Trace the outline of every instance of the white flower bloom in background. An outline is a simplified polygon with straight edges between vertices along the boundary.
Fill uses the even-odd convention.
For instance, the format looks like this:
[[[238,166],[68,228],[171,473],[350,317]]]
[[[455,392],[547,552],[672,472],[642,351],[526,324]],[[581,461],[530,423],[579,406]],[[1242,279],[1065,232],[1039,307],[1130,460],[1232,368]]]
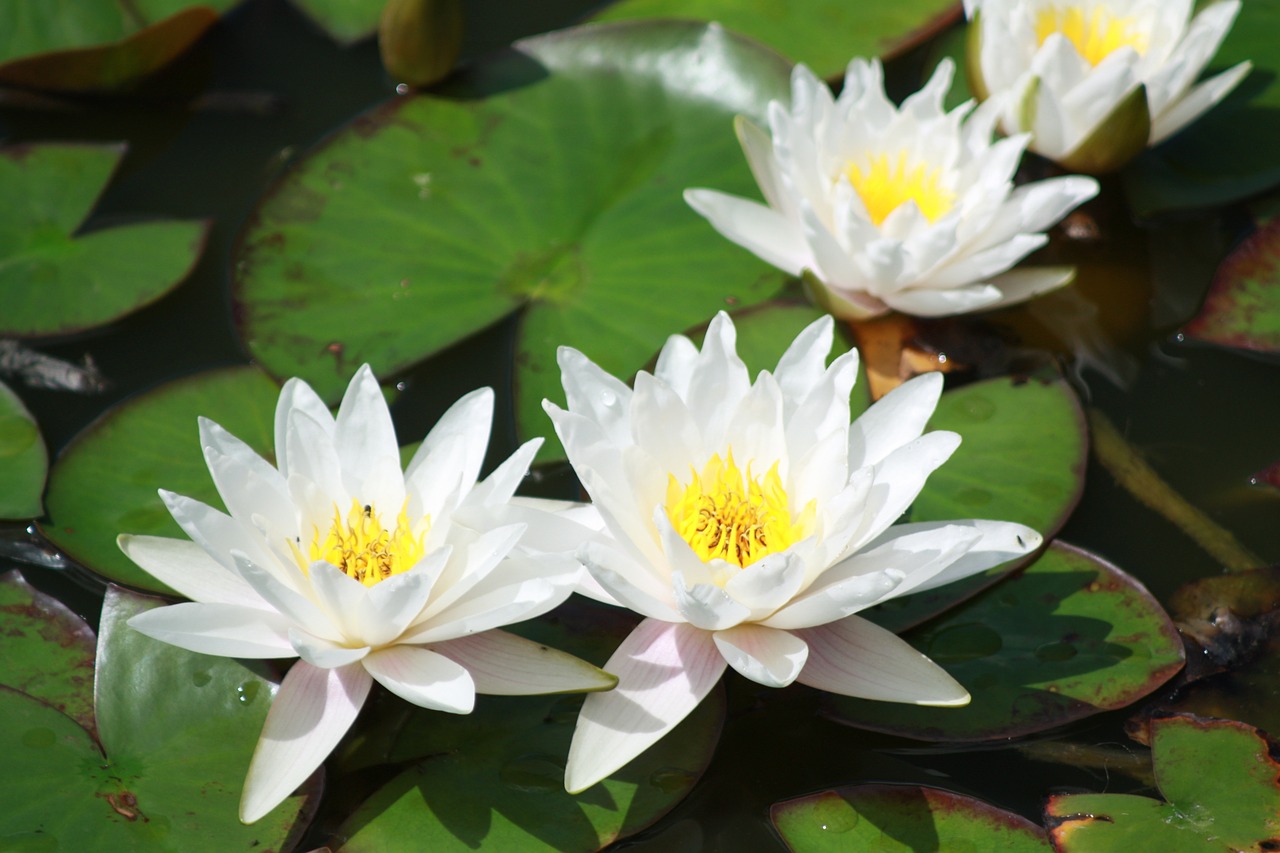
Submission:
[[[975,93],[1003,97],[1002,126],[1008,134],[1032,133],[1031,149],[1074,170],[1102,173],[1118,168],[1146,148],[1172,136],[1227,95],[1249,71],[1251,63],[1243,62],[1197,85],[1196,80],[1217,51],[1240,10],[1240,0],[1221,0],[1208,5],[1192,18],[1193,0],[1079,0],[1073,3],[1050,0],[965,0],[965,11],[971,21],[968,64]]]
[[[566,789],[579,792],[612,773],[656,742],[698,705],[729,666],[761,685],[781,687],[796,681],[839,694],[918,704],[963,705],[970,697],[948,674],[892,633],[854,614],[887,599],[944,584],[1032,551],[1041,544],[1041,535],[1023,525],[993,521],[893,524],[916,498],[928,475],[949,457],[961,440],[954,432],[922,433],[941,392],[942,376],[931,373],[902,385],[850,424],[849,395],[857,373],[856,351],[824,364],[833,340],[833,321],[827,316],[801,332],[771,373],[762,371],[753,384],[735,351],[735,326],[722,312],[711,323],[701,352],[686,337],[673,336],[660,353],[654,373],[638,373],[634,391],[571,348],[558,352],[569,411],[544,403],[572,463],[606,528],[579,553],[594,579],[612,599],[646,617],[605,665],[620,681],[615,691],[589,695],[578,718],[566,769]]]
[[[551,552],[578,546],[557,517],[512,500],[539,443],[526,443],[483,482],[476,481],[488,444],[494,394],[487,388],[466,395],[445,413],[402,473],[392,417],[367,364],[353,378],[335,419],[309,385],[294,379],[284,385],[275,414],[275,467],[215,423],[201,419],[200,436],[206,462],[229,515],[182,495],[161,491],[162,499],[192,541],[121,535],[119,544],[130,559],[191,600],[132,617],[130,626],[153,638],[200,653],[241,658],[299,658],[278,689],[248,771],[239,817],[252,823],[274,808],[317,768],[352,724],[375,680],[412,704],[455,713],[470,713],[476,693],[535,694],[608,689],[613,677],[577,659],[496,628],[549,611],[569,594],[581,568],[575,560]]]
[[[767,205],[704,188],[685,190],[685,200],[721,234],[791,275],[804,275],[818,302],[841,318],[862,319],[895,310],[918,316],[950,315],[1000,307],[1067,283],[1074,276],[1071,267],[1010,269],[1048,239],[1042,232],[1097,192],[1097,182],[1082,176],[1061,177],[1014,188],[1012,180],[1027,141],[1024,135],[991,143],[998,105],[963,105],[947,113],[942,105],[955,69],[949,60],[941,62],[925,87],[897,107],[885,96],[880,62],[855,59],[849,66],[839,99],[802,64],[793,69],[791,107],[772,101],[768,107],[770,135],[741,116],[736,124],[739,139]]]

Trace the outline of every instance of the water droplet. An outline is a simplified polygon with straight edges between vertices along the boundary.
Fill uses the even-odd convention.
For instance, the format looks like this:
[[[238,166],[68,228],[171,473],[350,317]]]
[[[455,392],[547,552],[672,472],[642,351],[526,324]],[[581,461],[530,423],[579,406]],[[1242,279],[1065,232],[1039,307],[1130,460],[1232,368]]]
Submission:
[[[653,772],[649,777],[649,782],[665,794],[677,794],[689,788],[695,779],[695,774],[683,768],[671,767],[665,767]]]
[[[962,402],[958,410],[955,414],[970,422],[984,422],[990,420],[995,414],[998,406],[989,399],[982,396],[968,396]]]
[[[1046,662],[1059,662],[1068,660],[1076,656],[1078,650],[1073,644],[1065,642],[1045,643],[1035,650],[1035,656],[1040,660]]]
[[[562,791],[565,766],[563,760],[544,755],[537,754],[523,756],[510,761],[501,768],[500,776],[504,784],[517,791],[536,793],[541,793]]]
[[[605,407],[614,407],[617,403],[617,396],[611,391],[605,390],[600,393],[600,403]]]
[[[202,687],[208,684],[212,678],[211,674],[207,671],[198,671],[192,674],[192,682],[195,687]]]
[[[930,639],[927,654],[937,663],[955,663],[987,657],[998,652],[1002,647],[1003,643],[999,634],[988,626],[977,623],[968,623],[945,628]]]
[[[993,498],[993,493],[985,489],[977,488],[966,488],[957,492],[955,496],[957,501],[970,508],[984,506],[990,503]]]
[[[237,687],[237,698],[240,703],[246,705],[252,704],[256,699],[261,689],[261,682],[251,681],[243,683]]]
[[[52,747],[56,741],[55,733],[51,730],[46,728],[34,728],[26,731],[22,737],[22,742],[24,746],[35,749]]]

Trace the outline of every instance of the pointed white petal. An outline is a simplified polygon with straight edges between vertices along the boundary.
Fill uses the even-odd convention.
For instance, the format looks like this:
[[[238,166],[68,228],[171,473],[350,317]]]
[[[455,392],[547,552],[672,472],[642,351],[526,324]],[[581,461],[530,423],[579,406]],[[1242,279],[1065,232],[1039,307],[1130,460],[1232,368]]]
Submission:
[[[729,240],[748,250],[767,263],[791,275],[799,275],[802,269],[810,264],[810,254],[804,235],[797,222],[770,208],[757,202],[709,189],[688,189],[683,193],[686,203],[709,222],[716,231]]]
[[[369,646],[353,646],[343,645],[319,638],[296,627],[290,628],[288,636],[292,647],[300,658],[308,664],[325,669],[331,669],[352,664],[365,658],[371,651]]]
[[[487,449],[492,421],[494,395],[492,389],[485,386],[462,397],[445,412],[425,438],[405,471],[405,482],[421,482],[422,478],[414,476],[420,467],[446,444],[450,443],[451,455],[456,454],[454,464],[464,490],[476,482]]]
[[[754,624],[745,624],[713,634],[717,648],[731,667],[747,678],[768,687],[785,687],[794,681],[800,673],[808,657],[808,647],[804,640],[789,632]]]
[[[794,547],[785,551],[771,554],[746,567],[728,580],[723,587],[732,599],[749,609],[751,620],[762,619],[789,601],[795,595],[806,578],[806,565]]]
[[[287,381],[282,388],[276,407],[274,429],[274,445],[278,469],[286,479],[291,472],[288,460],[287,444],[288,424],[291,417],[298,412],[306,414],[318,424],[324,425],[324,431],[331,442],[334,431],[334,420],[327,407],[309,385],[303,381],[295,378]]]
[[[370,367],[366,363],[356,371],[344,395],[335,422],[335,444],[340,460],[343,480],[349,492],[363,503],[376,505],[382,513],[397,513],[404,501],[404,484],[395,432],[388,407]]]
[[[961,520],[946,522],[919,522],[894,525],[874,541],[865,546],[864,551],[871,552],[890,542],[923,533],[927,533],[947,528],[970,530],[978,535],[959,557],[951,561],[943,570],[921,582],[911,584],[910,592],[921,592],[964,578],[1033,552],[1043,544],[1043,537],[1031,527],[1011,522],[976,520]]]
[[[335,642],[342,639],[341,631],[316,604],[283,584],[243,554],[234,550],[231,555],[236,562],[237,570],[246,582],[250,584],[261,598],[287,618],[310,633]]]
[[[119,547],[135,563],[159,580],[189,599],[200,602],[266,606],[260,596],[235,572],[214,560],[200,545],[190,541],[161,537],[121,534],[117,540]]]
[[[296,655],[287,637],[291,622],[274,611],[223,603],[181,603],[150,610],[132,617],[128,624],[134,629],[154,639],[194,652],[225,657],[248,658],[288,658]]]
[[[575,657],[508,632],[497,629],[435,644],[431,649],[466,668],[474,682],[476,692],[494,695],[532,695],[587,692],[611,689],[617,682],[616,677]]]
[[[1252,69],[1252,63],[1245,61],[1195,86],[1183,97],[1153,120],[1149,143],[1154,145],[1174,135],[1228,95]]]
[[[386,647],[371,654],[363,662],[364,667],[376,680],[398,696],[420,707],[460,714],[470,713],[474,706],[476,689],[471,676],[462,665],[431,650],[405,645]]]
[[[569,347],[560,347],[557,352],[557,360],[569,410],[587,417],[596,422],[610,441],[616,444],[627,443],[630,435],[627,416],[632,392],[626,384],[602,369],[580,352]]]
[[[926,373],[898,386],[870,407],[851,424],[849,431],[848,449],[850,470],[877,464],[893,451],[921,436],[928,421],[932,416],[943,389],[943,376],[939,373]]]
[[[269,518],[273,526],[291,537],[297,533],[297,515],[290,496],[286,479],[271,465],[246,444],[211,420],[199,418],[200,436],[206,462],[224,505],[232,516],[243,521],[251,521],[256,514]]]

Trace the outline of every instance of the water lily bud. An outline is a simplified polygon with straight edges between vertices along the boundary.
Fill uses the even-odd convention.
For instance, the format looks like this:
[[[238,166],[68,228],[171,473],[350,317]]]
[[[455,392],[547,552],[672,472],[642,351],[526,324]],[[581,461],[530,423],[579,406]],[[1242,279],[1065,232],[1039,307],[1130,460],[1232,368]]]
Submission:
[[[463,17],[461,0],[388,0],[382,14],[379,27],[379,48],[383,64],[389,74],[398,81],[421,87],[439,81],[451,71],[459,55],[463,36]]]

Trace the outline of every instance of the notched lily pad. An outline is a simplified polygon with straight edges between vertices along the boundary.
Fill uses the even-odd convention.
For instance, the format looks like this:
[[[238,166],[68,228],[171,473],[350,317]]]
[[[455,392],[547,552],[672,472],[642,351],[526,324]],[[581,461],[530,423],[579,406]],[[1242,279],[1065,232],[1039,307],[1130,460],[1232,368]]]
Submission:
[[[93,709],[93,685],[96,638],[89,626],[62,603],[30,586],[19,572],[15,570],[0,575],[0,636],[4,636],[4,654],[0,656],[0,684],[43,702],[71,718],[82,727],[92,733],[95,727]]]
[[[967,796],[935,788],[903,785],[860,785],[825,791],[775,804],[770,811],[770,818],[792,853],[844,853],[855,850],[874,850],[883,853],[912,853],[929,850],[952,851],[1000,851],[1004,853],[1049,853],[1050,848],[1044,829],[1020,816]]]
[[[172,592],[130,561],[115,544],[121,532],[187,538],[169,515],[156,490],[163,488],[221,507],[201,451],[196,418],[209,417],[265,455],[271,452],[277,386],[257,369],[244,367],[216,370],[168,383],[111,409],[72,440],[57,459],[51,472],[47,502],[48,520],[40,522],[41,532],[74,560],[115,581],[151,591]]]
[[[8,202],[0,209],[0,244],[4,250],[4,263],[0,267],[0,300],[5,306],[0,315],[0,337],[21,338],[66,334],[105,324],[156,300],[179,284],[189,273],[203,249],[208,222],[156,221],[85,230],[82,224],[122,156],[122,147],[49,144],[12,146],[0,149],[0,185]]]
[[[1129,853],[1136,850],[1165,850],[1183,853],[1220,853],[1225,850],[1255,852],[1280,849],[1280,768],[1280,746],[1263,732],[1239,722],[1207,719],[1188,714],[1153,720],[1151,746],[1157,785],[1165,801],[1132,795],[1108,794],[1059,795],[1050,798],[1045,813],[1055,847],[1063,853]]]
[[[682,799],[702,775],[717,741],[725,710],[724,691],[718,687],[691,715],[660,742],[611,777],[575,797],[564,791],[564,762],[582,698],[577,696],[481,696],[472,715],[456,716],[414,709],[377,748],[388,762],[417,761],[361,805],[337,833],[348,839],[341,853],[409,849],[440,851],[520,851],[524,853],[590,853],[649,825]],[[550,615],[513,627],[526,636],[600,665],[637,621],[630,613],[572,600]]]
[[[1280,218],[1259,228],[1228,256],[1217,270],[1201,311],[1183,330],[1187,337],[1216,344],[1266,353],[1280,353]]]
[[[42,513],[42,497],[48,466],[47,451],[39,430],[31,414],[13,391],[0,381],[0,519],[26,519]]]
[[[1161,607],[1137,581],[1094,555],[1056,541],[1029,567],[960,606],[904,635],[913,646],[936,661],[972,693],[972,703],[962,708],[932,708],[831,697],[826,712],[832,719],[860,727],[927,740],[965,742],[1018,736],[1051,728],[1102,711],[1122,707],[1153,691],[1181,669],[1184,655],[1181,639]]]

